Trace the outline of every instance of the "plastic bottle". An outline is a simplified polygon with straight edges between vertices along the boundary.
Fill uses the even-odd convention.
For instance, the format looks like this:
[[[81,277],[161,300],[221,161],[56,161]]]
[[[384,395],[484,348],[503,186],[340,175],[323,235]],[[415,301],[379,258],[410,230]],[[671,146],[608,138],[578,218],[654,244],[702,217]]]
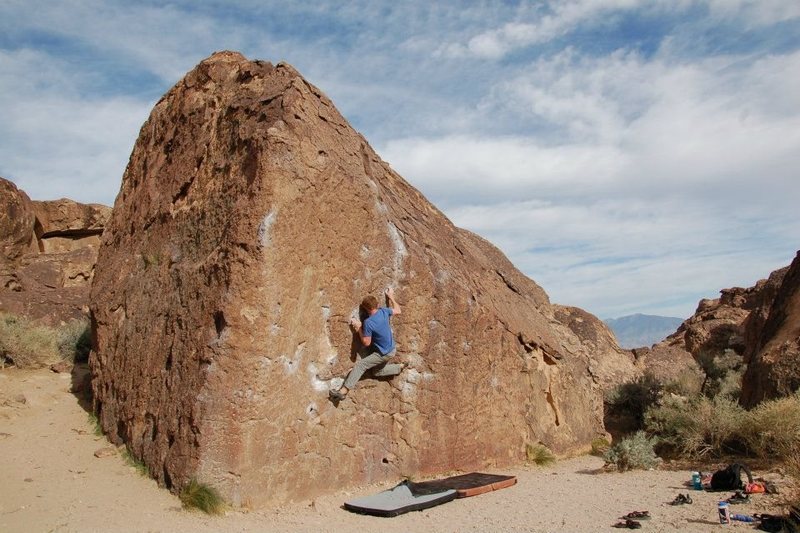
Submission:
[[[720,524],[730,524],[731,520],[729,509],[729,504],[725,501],[720,501],[718,505],[718,509],[719,517]]]

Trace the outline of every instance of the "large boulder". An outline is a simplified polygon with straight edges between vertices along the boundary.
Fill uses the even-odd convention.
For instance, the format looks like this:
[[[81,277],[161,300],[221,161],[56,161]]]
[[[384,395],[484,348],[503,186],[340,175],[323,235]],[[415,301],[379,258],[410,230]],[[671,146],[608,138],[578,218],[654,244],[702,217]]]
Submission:
[[[800,388],[800,251],[792,263],[784,272],[776,291],[770,290],[770,294],[774,295],[768,312],[755,315],[746,325],[746,337],[753,340],[747,348],[746,356],[749,363],[743,377],[741,403],[746,407],[752,407],[764,400],[773,399],[792,394]]]
[[[331,100],[288,65],[248,60],[236,52],[219,52],[200,63],[158,102],[140,132],[101,244],[90,298],[96,345],[90,360],[96,409],[103,428],[115,442],[125,442],[159,482],[176,490],[193,477],[216,486],[234,504],[260,505],[307,497],[353,485],[449,471],[500,467],[524,461],[527,445],[541,442],[561,455],[586,450],[594,436],[603,435],[601,389],[590,373],[587,349],[570,328],[559,322],[544,290],[517,271],[495,247],[474,234],[459,229],[386,164],[336,110]],[[393,319],[399,356],[411,366],[389,382],[365,378],[340,405],[327,401],[328,387],[351,368],[355,344],[347,324],[363,295],[380,293],[388,286],[395,287],[404,313]]]
[[[111,208],[100,204],[83,204],[67,199],[61,199],[52,201],[33,201],[33,208],[36,220],[36,235],[41,253],[48,253],[67,252],[91,246],[95,248],[99,247],[100,236],[111,213]]]

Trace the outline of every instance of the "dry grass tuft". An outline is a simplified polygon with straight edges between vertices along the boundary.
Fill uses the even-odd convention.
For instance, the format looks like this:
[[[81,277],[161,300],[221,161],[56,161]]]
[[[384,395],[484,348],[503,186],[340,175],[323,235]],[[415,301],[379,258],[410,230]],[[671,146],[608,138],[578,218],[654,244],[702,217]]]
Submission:
[[[192,479],[186,487],[181,491],[179,496],[184,508],[197,509],[208,514],[220,514],[224,511],[225,505],[224,501],[216,489],[208,485]]]
[[[529,463],[533,463],[539,466],[547,466],[556,463],[556,457],[549,448],[541,444],[534,444],[536,445],[526,444],[526,458]]]

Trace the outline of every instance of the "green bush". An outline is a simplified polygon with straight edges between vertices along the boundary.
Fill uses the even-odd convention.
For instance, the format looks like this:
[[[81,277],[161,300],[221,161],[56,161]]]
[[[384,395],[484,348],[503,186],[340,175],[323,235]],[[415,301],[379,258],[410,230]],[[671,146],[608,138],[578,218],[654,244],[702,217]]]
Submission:
[[[78,361],[87,359],[91,343],[88,319],[76,319],[60,327],[51,327],[37,324],[29,319],[9,313],[0,312],[0,360],[21,368],[40,368],[63,360]]]
[[[216,489],[208,485],[193,479],[184,487],[179,496],[184,507],[191,509],[197,509],[209,514],[221,514],[225,507],[224,501]]]
[[[541,444],[532,445],[528,444],[526,447],[526,457],[528,462],[536,464],[540,466],[546,466],[555,463],[556,457],[549,448]]]
[[[610,415],[631,420],[636,429],[641,429],[644,424],[645,413],[651,406],[656,405],[661,396],[663,387],[655,377],[650,374],[646,374],[636,380],[623,384],[615,388],[606,400],[606,406]]]
[[[659,459],[654,450],[655,439],[650,438],[642,431],[638,431],[633,436],[627,437],[611,447],[605,454],[605,459],[608,464],[614,464],[619,471],[624,471],[632,469],[648,469],[657,466]]]
[[[742,435],[746,412],[738,403],[723,396],[712,399],[702,396],[689,400],[677,397],[671,397],[663,401],[661,405],[648,409],[645,426],[650,434],[657,435],[662,443],[669,445],[681,454],[692,457],[713,456],[720,456],[728,452],[741,452]]]

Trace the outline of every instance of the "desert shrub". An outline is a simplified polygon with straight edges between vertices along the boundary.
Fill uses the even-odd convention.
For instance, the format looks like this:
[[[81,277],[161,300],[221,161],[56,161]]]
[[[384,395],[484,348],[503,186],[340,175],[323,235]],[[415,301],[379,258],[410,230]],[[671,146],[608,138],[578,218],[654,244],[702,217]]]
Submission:
[[[702,382],[697,372],[691,369],[684,369],[673,379],[665,384],[663,388],[664,393],[672,394],[685,397],[694,397],[700,394]]]
[[[193,479],[183,488],[179,496],[184,507],[191,509],[197,509],[209,514],[221,514],[225,506],[224,501],[216,489],[208,485]]]
[[[76,319],[60,327],[51,327],[37,324],[29,319],[10,313],[0,313],[0,359],[21,368],[38,368],[64,360],[87,360],[90,347],[90,334],[88,320]]]
[[[549,448],[541,444],[537,444],[533,445],[529,444],[526,447],[526,457],[528,462],[541,466],[546,466],[555,463],[556,457]]]
[[[800,451],[800,391],[792,396],[762,402],[745,415],[742,432],[749,449],[756,455],[766,458],[770,457],[786,459],[797,458]]]
[[[609,448],[604,457],[607,463],[615,465],[619,471],[624,471],[632,469],[647,469],[655,467],[658,464],[659,460],[654,450],[655,439],[648,437],[644,431],[638,431],[634,435],[625,438],[616,444]]]
[[[89,321],[85,319],[75,319],[58,329],[58,351],[62,358],[70,360],[74,362],[84,362],[88,360],[89,352],[91,349],[91,333]]]
[[[708,397],[713,398],[719,395],[723,395],[733,399],[738,399],[741,385],[741,377],[743,370],[743,358],[732,350],[726,350],[721,353],[702,352],[698,354],[697,361],[706,376],[701,387],[701,393]]]
[[[7,362],[21,368],[37,368],[59,361],[61,357],[58,351],[56,331],[52,328],[35,324],[23,317],[8,313],[0,313],[0,357]]]
[[[679,453],[692,457],[699,457],[709,455],[718,456],[731,451],[741,451],[743,425],[746,414],[745,410],[734,401],[722,396],[712,399],[702,396],[689,400],[672,396],[664,400],[661,405],[650,408],[646,415],[646,427],[649,432],[658,436],[661,442],[671,445]]]
[[[662,392],[662,385],[655,377],[649,374],[645,374],[636,380],[620,385],[614,389],[606,400],[608,413],[615,416],[629,419],[633,422],[636,429],[641,429],[644,424],[644,416],[647,410],[658,402]]]
[[[591,454],[602,458],[611,446],[611,444],[606,438],[602,437],[598,437],[593,439],[591,443]]]

